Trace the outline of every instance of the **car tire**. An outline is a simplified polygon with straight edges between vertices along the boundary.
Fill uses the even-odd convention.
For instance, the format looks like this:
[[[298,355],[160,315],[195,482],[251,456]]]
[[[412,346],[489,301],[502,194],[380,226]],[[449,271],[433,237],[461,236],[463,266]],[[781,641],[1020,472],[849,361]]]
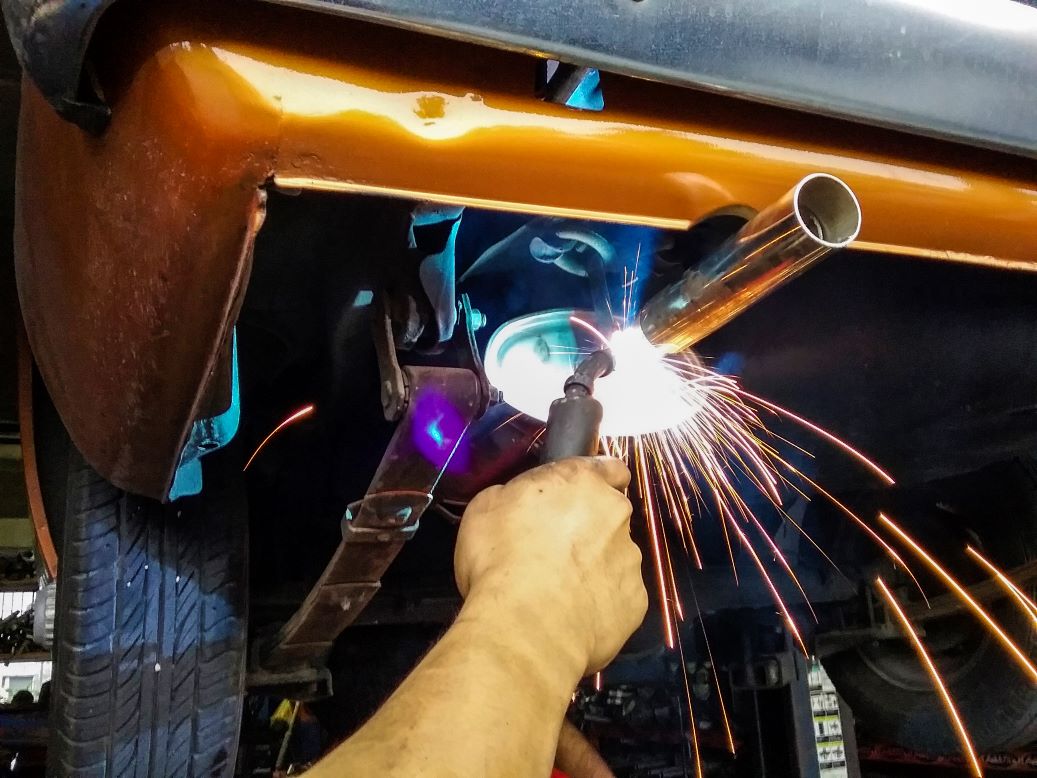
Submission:
[[[247,519],[243,482],[223,451],[205,458],[205,489],[201,495],[165,504],[126,493],[101,478],[74,449],[68,457],[64,515],[56,518],[61,524],[48,775],[63,778],[83,776],[217,777],[233,775],[244,691],[247,617]]]
[[[870,740],[930,754],[957,753],[960,746],[938,696],[907,643],[884,641],[866,644],[825,659],[824,666]],[[929,647],[979,753],[993,753],[1025,746],[1037,739],[1037,697],[1030,679],[1012,660],[996,640],[978,626],[971,616],[964,615],[926,624],[930,645],[953,628],[968,633],[967,650],[958,646],[942,654]],[[954,480],[948,502],[976,528],[989,556],[1005,570],[1037,558],[1037,467],[1033,459],[1023,459]],[[1032,619],[1013,602],[1005,599],[987,609],[1027,656],[1037,656],[1037,632]],[[1037,584],[1022,587],[1030,597],[1037,596]]]

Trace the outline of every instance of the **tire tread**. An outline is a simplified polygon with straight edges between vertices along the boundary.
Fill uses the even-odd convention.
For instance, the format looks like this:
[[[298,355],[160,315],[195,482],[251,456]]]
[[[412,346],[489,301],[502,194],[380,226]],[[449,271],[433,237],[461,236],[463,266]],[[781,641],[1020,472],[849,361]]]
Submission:
[[[229,777],[233,771],[243,691],[246,630],[247,531],[240,483],[226,478],[201,498],[190,498],[167,505],[129,495],[106,482],[74,452],[70,459],[64,539],[59,571],[58,604],[48,775],[64,778]]]

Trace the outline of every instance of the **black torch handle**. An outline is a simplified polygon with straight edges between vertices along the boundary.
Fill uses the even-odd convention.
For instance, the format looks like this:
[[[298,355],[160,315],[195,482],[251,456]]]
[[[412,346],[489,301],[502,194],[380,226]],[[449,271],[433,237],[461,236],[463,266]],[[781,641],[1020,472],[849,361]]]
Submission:
[[[588,393],[581,394],[567,390],[565,396],[554,401],[550,407],[544,446],[541,453],[541,461],[547,463],[570,457],[596,455],[599,449],[600,429],[603,413],[602,405]]]
[[[580,363],[575,372],[565,383],[564,396],[554,401],[550,407],[544,446],[541,453],[542,462],[547,463],[570,457],[596,455],[599,449],[600,429],[603,416],[603,407],[593,396],[595,381],[609,374],[614,367],[611,353],[605,350],[599,350],[590,355]]]

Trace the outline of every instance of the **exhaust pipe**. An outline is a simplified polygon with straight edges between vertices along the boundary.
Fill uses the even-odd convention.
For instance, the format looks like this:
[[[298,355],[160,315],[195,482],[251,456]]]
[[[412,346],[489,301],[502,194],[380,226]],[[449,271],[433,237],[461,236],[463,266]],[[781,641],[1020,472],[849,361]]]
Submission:
[[[719,249],[673,284],[653,296],[642,308],[639,324],[649,341],[671,353],[683,351],[715,331],[772,291],[815,264],[832,250],[847,246],[858,236],[861,223],[860,206],[852,190],[841,180],[828,174],[816,173],[807,176],[776,202],[759,213]]]

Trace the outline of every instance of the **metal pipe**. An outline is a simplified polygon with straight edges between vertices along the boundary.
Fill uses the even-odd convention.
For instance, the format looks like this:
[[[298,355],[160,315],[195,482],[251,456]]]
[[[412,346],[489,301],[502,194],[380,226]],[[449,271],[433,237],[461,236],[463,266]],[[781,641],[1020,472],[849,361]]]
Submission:
[[[852,190],[841,180],[828,174],[816,173],[804,178],[779,200],[759,213],[720,248],[697,266],[687,271],[680,280],[656,294],[643,306],[640,318],[641,329],[649,340],[671,352],[682,351],[715,331],[772,291],[815,264],[832,250],[846,246],[858,236],[861,223],[860,206]]]

